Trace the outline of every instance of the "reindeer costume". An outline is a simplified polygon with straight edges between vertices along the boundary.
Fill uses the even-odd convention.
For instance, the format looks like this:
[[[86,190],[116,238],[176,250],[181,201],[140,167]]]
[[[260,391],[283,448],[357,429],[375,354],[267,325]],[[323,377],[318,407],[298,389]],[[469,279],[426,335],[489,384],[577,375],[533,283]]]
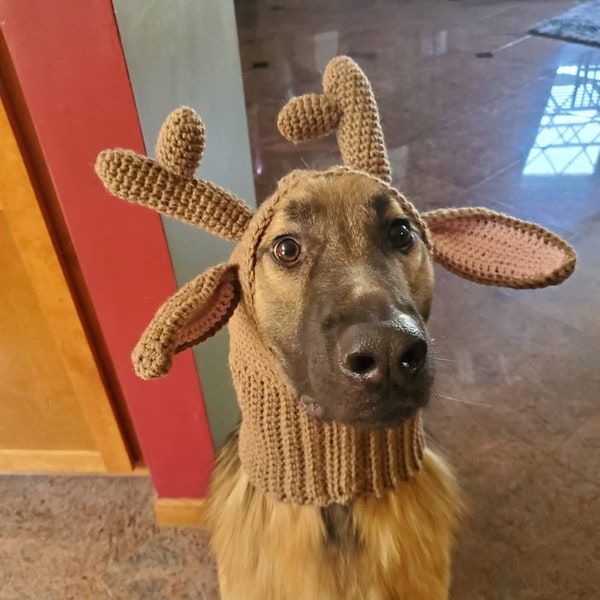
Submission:
[[[159,134],[155,160],[123,150],[104,151],[99,157],[95,168],[109,192],[238,242],[228,263],[213,267],[183,287],[158,312],[133,352],[134,370],[144,379],[167,375],[174,354],[207,339],[230,323],[230,367],[242,415],[239,433],[222,452],[213,478],[207,519],[218,564],[222,598],[269,599],[301,598],[446,599],[449,585],[449,549],[460,504],[456,483],[441,458],[425,447],[420,410],[395,427],[366,429],[320,420],[305,409],[276,357],[265,343],[255,316],[255,272],[258,247],[279,205],[301,183],[326,177],[333,181],[353,175],[382,184],[418,230],[429,254],[450,271],[478,283],[519,288],[534,288],[561,283],[574,270],[575,254],[565,242],[541,227],[480,208],[442,210],[421,214],[391,186],[391,174],[375,101],[367,77],[351,59],[340,56],[329,63],[323,78],[324,93],[293,98],[281,111],[278,124],[282,134],[294,142],[309,140],[336,130],[344,165],[324,171],[294,171],[281,180],[274,194],[254,213],[241,199],[214,184],[193,178],[204,148],[204,125],[190,108],[179,109],[170,115]]]

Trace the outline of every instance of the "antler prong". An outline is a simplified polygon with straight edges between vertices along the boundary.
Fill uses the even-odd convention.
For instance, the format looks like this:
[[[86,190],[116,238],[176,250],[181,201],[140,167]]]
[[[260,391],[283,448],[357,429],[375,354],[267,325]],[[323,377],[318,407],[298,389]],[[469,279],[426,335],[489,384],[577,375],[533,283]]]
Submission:
[[[152,159],[127,150],[109,150],[101,152],[96,161],[95,170],[109,192],[118,197],[153,209],[161,213],[205,229],[224,238],[236,241],[241,238],[253,215],[252,209],[234,193],[210,182],[192,177],[202,156],[204,145],[204,127],[200,119],[193,110],[185,107],[172,112],[161,129],[156,149],[157,159]]]
[[[391,183],[391,172],[386,150],[376,102],[369,81],[358,65],[350,57],[340,56],[331,60],[325,70],[323,77],[324,94],[314,94],[293,98],[281,110],[278,121],[280,132],[287,138],[296,142],[309,140],[326,134],[337,126],[337,137],[344,164],[374,175],[387,183]]]
[[[278,129],[288,139],[295,142],[302,142],[317,138],[327,134],[334,130],[338,125],[342,112],[338,104],[323,94],[308,94],[292,98],[280,113],[278,119]]]
[[[155,150],[157,162],[176,175],[188,179],[192,178],[200,163],[204,149],[205,139],[205,130],[203,122],[193,110],[187,107],[181,107],[170,114],[165,121],[160,130]]]

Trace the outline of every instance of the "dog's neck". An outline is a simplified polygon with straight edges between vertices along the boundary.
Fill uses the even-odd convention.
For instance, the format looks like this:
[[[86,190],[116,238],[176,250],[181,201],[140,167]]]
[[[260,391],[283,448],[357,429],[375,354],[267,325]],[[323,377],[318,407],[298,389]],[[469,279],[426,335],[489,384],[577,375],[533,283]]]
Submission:
[[[395,488],[421,468],[424,445],[421,418],[419,412],[397,429],[361,430],[335,423],[323,423],[308,415],[291,389],[285,382],[272,355],[265,347],[245,306],[240,304],[230,322],[230,361],[233,380],[242,414],[240,430],[239,449],[242,465],[251,481],[257,488],[281,501],[324,506],[334,503],[346,504],[365,494],[381,495],[387,490]]]

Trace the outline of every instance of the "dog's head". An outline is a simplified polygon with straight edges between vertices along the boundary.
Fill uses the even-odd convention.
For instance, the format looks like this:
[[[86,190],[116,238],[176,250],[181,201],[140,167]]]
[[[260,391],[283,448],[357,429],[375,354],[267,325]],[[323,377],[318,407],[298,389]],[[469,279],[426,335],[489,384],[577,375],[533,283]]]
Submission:
[[[134,366],[142,379],[166,375],[175,353],[209,338],[225,325],[241,301],[305,410],[315,418],[368,428],[397,426],[427,403],[434,373],[431,342],[426,326],[432,300],[434,259],[457,275],[484,284],[528,289],[560,283],[574,270],[575,253],[564,241],[539,226],[479,208],[457,209],[421,213],[390,184],[391,176],[375,102],[368,81],[357,65],[344,56],[330,62],[324,76],[324,94],[295,98],[282,110],[278,125],[285,136],[299,142],[336,130],[345,165],[325,171],[294,171],[281,180],[275,193],[255,213],[231,192],[193,177],[202,153],[205,138],[202,123],[191,109],[180,109],[171,115],[160,132],[155,161],[123,150],[101,153],[96,170],[111,193],[199,226],[238,243],[229,263],[213,267],[182,288],[160,309],[134,350]]]
[[[397,425],[427,401],[433,376],[433,366],[425,324],[430,308],[433,288],[432,257],[427,242],[427,230],[414,210],[404,198],[381,181],[363,173],[334,169],[327,172],[295,172],[282,180],[280,197],[255,249],[253,314],[263,338],[281,365],[306,410],[315,417],[365,427]]]

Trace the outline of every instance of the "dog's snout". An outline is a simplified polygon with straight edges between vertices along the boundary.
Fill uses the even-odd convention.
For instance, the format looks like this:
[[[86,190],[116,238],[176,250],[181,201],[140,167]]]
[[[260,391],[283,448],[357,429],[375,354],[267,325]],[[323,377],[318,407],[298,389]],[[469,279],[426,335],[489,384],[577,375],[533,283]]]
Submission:
[[[417,328],[398,327],[393,324],[375,325],[368,323],[350,325],[341,335],[338,343],[341,371],[348,377],[369,386],[401,387],[409,385],[426,364],[428,346],[424,336]]]
[[[428,349],[426,341],[422,337],[411,342],[406,349],[402,351],[399,357],[398,368],[407,370],[411,372],[415,373],[422,369],[425,363]]]
[[[351,351],[343,357],[342,368],[346,370],[347,374],[356,379],[373,383],[378,383],[382,381],[385,376],[385,371],[382,367],[382,361],[375,357],[373,352],[365,348],[360,348],[355,351]]]

